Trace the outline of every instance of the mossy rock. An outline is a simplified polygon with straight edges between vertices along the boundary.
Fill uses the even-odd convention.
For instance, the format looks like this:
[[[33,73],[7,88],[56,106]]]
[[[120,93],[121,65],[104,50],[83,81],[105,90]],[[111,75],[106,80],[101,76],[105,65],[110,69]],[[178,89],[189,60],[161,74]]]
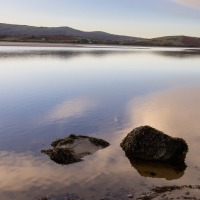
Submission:
[[[42,153],[47,154],[50,158],[50,159],[59,164],[67,165],[68,164],[79,162],[81,161],[81,159],[75,156],[71,150],[62,148],[53,148],[55,149],[43,150],[41,151]]]
[[[175,162],[184,161],[185,159],[186,154],[188,151],[188,146],[186,142],[182,139],[180,138],[174,138],[156,129],[149,126],[143,126],[136,128],[127,135],[124,139],[121,144],[122,149],[124,150],[127,157],[131,160],[137,159],[151,161],[156,161]]]
[[[108,147],[110,145],[107,141],[100,139],[92,137],[72,134],[68,137],[63,139],[58,139],[52,142],[51,145],[54,149],[42,150],[41,152],[49,156],[51,160],[59,164],[66,165],[82,161],[84,156],[92,154],[97,151],[104,148]]]
[[[56,140],[51,143],[51,146],[55,148],[60,146],[62,145],[73,144],[75,140],[82,138],[83,139],[87,139],[92,143],[97,146],[99,146],[105,148],[109,146],[110,144],[106,141],[105,140],[92,137],[80,135],[77,136],[77,135],[72,134],[70,135],[66,138],[62,139],[58,139]]]
[[[52,147],[56,148],[58,146],[70,144],[73,144],[74,140],[78,138],[77,137],[76,135],[70,135],[69,137],[62,139],[58,139],[52,142],[51,145]]]

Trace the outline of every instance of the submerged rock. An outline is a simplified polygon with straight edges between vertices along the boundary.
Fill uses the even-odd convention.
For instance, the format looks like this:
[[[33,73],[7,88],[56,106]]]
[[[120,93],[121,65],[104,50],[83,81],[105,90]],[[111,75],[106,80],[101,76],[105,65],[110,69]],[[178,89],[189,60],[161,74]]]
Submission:
[[[138,160],[154,161],[175,162],[184,162],[185,157],[187,152],[188,152],[188,146],[186,142],[182,139],[180,138],[174,138],[165,134],[164,133],[149,126],[142,126],[137,128],[136,128],[125,137],[121,144],[122,149],[124,150],[126,155],[131,161]]]
[[[45,150],[41,150],[41,152],[49,156],[51,160],[59,164],[66,165],[82,161],[82,159],[84,156],[92,154],[99,150],[107,147],[110,145],[107,141],[100,139],[98,139],[93,137],[83,136],[71,135],[68,137],[63,139],[59,139],[55,141],[52,142],[51,146],[55,148],[51,149]]]

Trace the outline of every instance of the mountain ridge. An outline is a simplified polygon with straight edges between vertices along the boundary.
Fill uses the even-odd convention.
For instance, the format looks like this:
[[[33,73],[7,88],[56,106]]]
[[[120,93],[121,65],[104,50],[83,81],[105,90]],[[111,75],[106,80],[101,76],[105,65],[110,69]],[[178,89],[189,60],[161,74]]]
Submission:
[[[15,25],[10,24],[0,23],[0,42],[23,42],[54,43],[63,43],[86,44],[94,44],[117,45],[123,45],[142,46],[149,47],[153,46],[164,47],[200,47],[200,38],[181,35],[175,36],[163,36],[149,39],[127,36],[110,34],[102,31],[96,31],[86,32],[68,27],[67,26],[61,27],[39,27],[24,25]]]
[[[96,39],[115,40],[133,40],[144,39],[142,38],[129,36],[119,35],[109,33],[102,31],[92,31],[86,32],[88,31],[83,31],[66,26],[56,27],[55,27],[33,26],[12,24],[0,23],[0,36],[4,36],[27,35],[58,35],[73,36],[91,39]]]

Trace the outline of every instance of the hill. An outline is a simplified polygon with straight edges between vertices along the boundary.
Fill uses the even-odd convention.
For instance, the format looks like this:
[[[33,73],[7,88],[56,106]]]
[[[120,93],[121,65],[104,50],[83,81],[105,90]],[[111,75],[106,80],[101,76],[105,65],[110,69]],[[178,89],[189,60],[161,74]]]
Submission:
[[[200,47],[200,38],[195,37],[183,36],[164,36],[166,37],[161,37],[150,39],[145,39],[131,42],[125,42],[125,44],[143,46],[157,46],[174,47]]]
[[[17,25],[0,23],[0,36],[13,36],[32,35],[56,35],[71,36],[89,39],[117,40],[134,40],[141,39],[141,38],[126,36],[110,34],[111,33],[102,32],[100,31],[86,32],[68,27],[39,27],[23,25]]]
[[[200,38],[195,37],[183,36],[168,36],[149,39],[119,35],[116,35],[104,32],[97,31],[91,32],[86,32],[68,27],[39,27],[22,25],[18,25],[6,24],[0,23],[0,41],[19,42],[23,42],[56,43],[67,43],[90,44],[97,44],[120,45],[145,46],[151,46],[174,47],[200,47]]]

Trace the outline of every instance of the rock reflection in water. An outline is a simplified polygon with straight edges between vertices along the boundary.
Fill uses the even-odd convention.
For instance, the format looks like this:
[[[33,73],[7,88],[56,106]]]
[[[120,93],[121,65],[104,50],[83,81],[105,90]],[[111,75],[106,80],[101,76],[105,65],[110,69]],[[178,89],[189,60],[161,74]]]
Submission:
[[[156,129],[149,126],[141,126],[134,129],[125,137],[120,145],[125,152],[126,157],[127,157],[134,168],[138,171],[140,175],[147,177],[161,178],[165,178],[166,180],[170,180],[177,179],[183,176],[184,172],[186,168],[185,159],[186,154],[188,151],[188,145],[183,139],[179,138],[174,138]]]
[[[152,126],[156,127],[160,130],[170,133],[171,136],[176,137],[180,137],[184,138],[187,142],[189,147],[189,151],[187,157],[185,161],[188,166],[183,177],[184,169],[182,171],[182,176],[181,174],[181,170],[177,172],[172,166],[171,172],[164,167],[155,167],[156,172],[152,171],[151,168],[152,165],[148,165],[148,166],[137,163],[133,165],[138,171],[142,176],[145,171],[152,172],[156,173],[160,178],[162,172],[162,176],[166,178],[171,180],[169,175],[170,173],[176,175],[177,178],[183,176],[180,180],[181,184],[190,183],[194,184],[195,181],[198,185],[199,171],[198,167],[200,162],[199,153],[200,153],[199,144],[200,139],[199,132],[200,128],[199,124],[200,112],[199,113],[200,107],[200,92],[200,87],[191,85],[186,87],[179,87],[169,90],[159,92],[139,97],[130,102],[128,106],[128,110],[131,127],[134,125],[139,126],[145,124],[149,124]],[[193,168],[190,166],[194,166]],[[165,168],[166,170],[162,169]]]
[[[150,161],[134,160],[130,160],[131,165],[136,169],[141,176],[155,178],[164,178],[167,180],[172,180],[181,178],[184,174],[185,169],[186,171],[186,167],[185,163],[179,163],[179,165],[175,165],[168,163],[156,162]]]

